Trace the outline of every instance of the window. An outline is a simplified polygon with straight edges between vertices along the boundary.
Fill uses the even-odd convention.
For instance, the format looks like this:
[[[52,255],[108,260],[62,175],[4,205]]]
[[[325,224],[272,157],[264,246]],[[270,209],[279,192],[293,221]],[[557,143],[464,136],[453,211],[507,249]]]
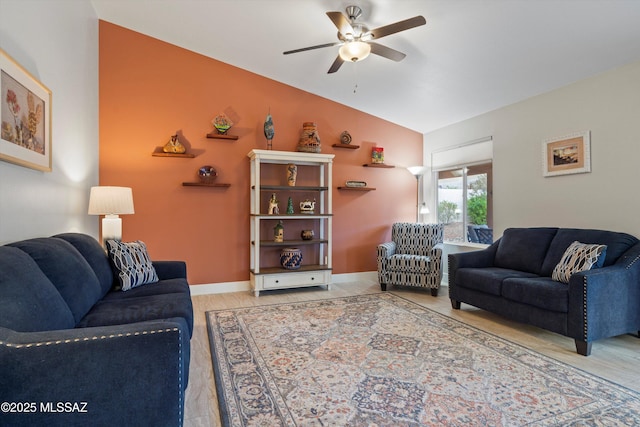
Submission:
[[[491,244],[493,240],[492,177],[492,139],[488,138],[432,154],[432,162],[436,173],[437,193],[437,214],[438,222],[445,224],[444,231],[444,240],[448,242],[469,242]],[[470,160],[467,164],[446,165],[445,163],[454,163],[456,159]],[[479,160],[474,162],[474,158]]]

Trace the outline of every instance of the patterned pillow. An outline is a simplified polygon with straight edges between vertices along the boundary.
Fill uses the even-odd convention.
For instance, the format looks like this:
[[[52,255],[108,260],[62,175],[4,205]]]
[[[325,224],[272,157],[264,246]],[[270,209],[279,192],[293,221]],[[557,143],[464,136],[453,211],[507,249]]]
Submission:
[[[607,245],[586,244],[574,241],[565,251],[560,261],[555,267],[552,274],[552,280],[568,283],[571,275],[578,272],[590,270],[593,267],[597,268],[602,266],[602,262],[605,256]]]
[[[110,259],[117,271],[117,275],[122,291],[126,291],[135,287],[142,285],[156,282],[159,280],[156,272],[149,257],[145,243],[139,240],[134,242],[126,243],[113,240],[107,240],[107,248]]]

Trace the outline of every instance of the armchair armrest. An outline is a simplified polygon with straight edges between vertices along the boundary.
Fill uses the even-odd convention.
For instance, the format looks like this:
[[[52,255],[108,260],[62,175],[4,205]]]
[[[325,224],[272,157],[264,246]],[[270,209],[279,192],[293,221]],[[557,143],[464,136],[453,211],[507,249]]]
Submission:
[[[378,279],[380,284],[383,285],[383,290],[388,280],[387,274],[388,268],[388,261],[391,256],[395,254],[396,250],[396,243],[394,241],[382,243],[377,246],[377,263]]]
[[[183,261],[152,261],[153,265],[160,280],[163,280],[179,278],[187,278],[186,263]]]
[[[0,402],[20,402],[27,411],[2,413],[7,425],[43,425],[52,426],[85,425],[182,425],[183,418],[185,373],[184,366],[188,362],[189,352],[183,341],[188,336],[186,324],[178,320],[152,321],[117,326],[21,333],[0,327]]]
[[[568,336],[587,344],[601,338],[610,337],[640,330],[640,242],[621,256],[615,264],[607,267],[577,273],[572,275],[569,282],[569,303]]]

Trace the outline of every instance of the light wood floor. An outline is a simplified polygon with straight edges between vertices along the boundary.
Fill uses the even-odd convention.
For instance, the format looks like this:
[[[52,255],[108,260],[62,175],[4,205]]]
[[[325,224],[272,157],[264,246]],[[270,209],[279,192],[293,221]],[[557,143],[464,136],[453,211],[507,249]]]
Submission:
[[[448,299],[448,287],[442,287],[438,297],[431,297],[430,292],[408,288],[393,288],[391,292],[446,315],[524,346],[553,358],[634,390],[640,392],[640,339],[630,335],[621,336],[594,342],[591,356],[586,357],[576,354],[573,340],[550,332],[509,321],[462,303],[462,310],[453,310]],[[263,292],[258,298],[247,292],[197,296],[193,297],[195,322],[193,337],[191,341],[191,363],[188,388],[186,393],[185,426],[221,426],[204,312],[213,310],[322,299],[381,292],[376,282],[359,282],[334,284],[328,292],[325,288],[308,288],[295,290]]]

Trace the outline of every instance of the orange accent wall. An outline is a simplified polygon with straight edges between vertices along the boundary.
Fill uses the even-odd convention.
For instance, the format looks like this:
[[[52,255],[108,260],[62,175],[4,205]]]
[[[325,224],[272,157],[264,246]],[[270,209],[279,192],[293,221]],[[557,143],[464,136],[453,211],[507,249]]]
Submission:
[[[334,227],[333,274],[376,270],[376,245],[390,238],[390,226],[393,221],[415,221],[416,197],[416,179],[403,167],[421,163],[422,134],[315,95],[107,22],[99,21],[99,68],[100,184],[133,187],[135,214],[123,216],[123,241],[144,240],[153,259],[178,259],[187,261],[188,279],[191,284],[205,284],[249,280],[249,153],[253,148],[267,149],[262,125],[268,112],[273,116],[275,131],[274,150],[295,151],[304,121],[316,121],[322,144],[322,152],[335,154],[333,180]],[[152,152],[163,146],[176,131],[195,159],[152,157]],[[227,188],[184,187],[181,182],[197,180],[197,170],[204,165],[211,165],[219,171],[218,181],[232,184]],[[229,133],[240,136],[236,141],[209,139],[205,135],[213,131],[211,120],[222,111],[235,122]],[[394,169],[376,169],[361,166],[369,162],[372,146],[384,147],[385,163],[396,165]],[[368,192],[343,191],[336,189],[347,180],[364,180],[377,191]],[[359,150],[333,148],[343,130],[348,130]]]

